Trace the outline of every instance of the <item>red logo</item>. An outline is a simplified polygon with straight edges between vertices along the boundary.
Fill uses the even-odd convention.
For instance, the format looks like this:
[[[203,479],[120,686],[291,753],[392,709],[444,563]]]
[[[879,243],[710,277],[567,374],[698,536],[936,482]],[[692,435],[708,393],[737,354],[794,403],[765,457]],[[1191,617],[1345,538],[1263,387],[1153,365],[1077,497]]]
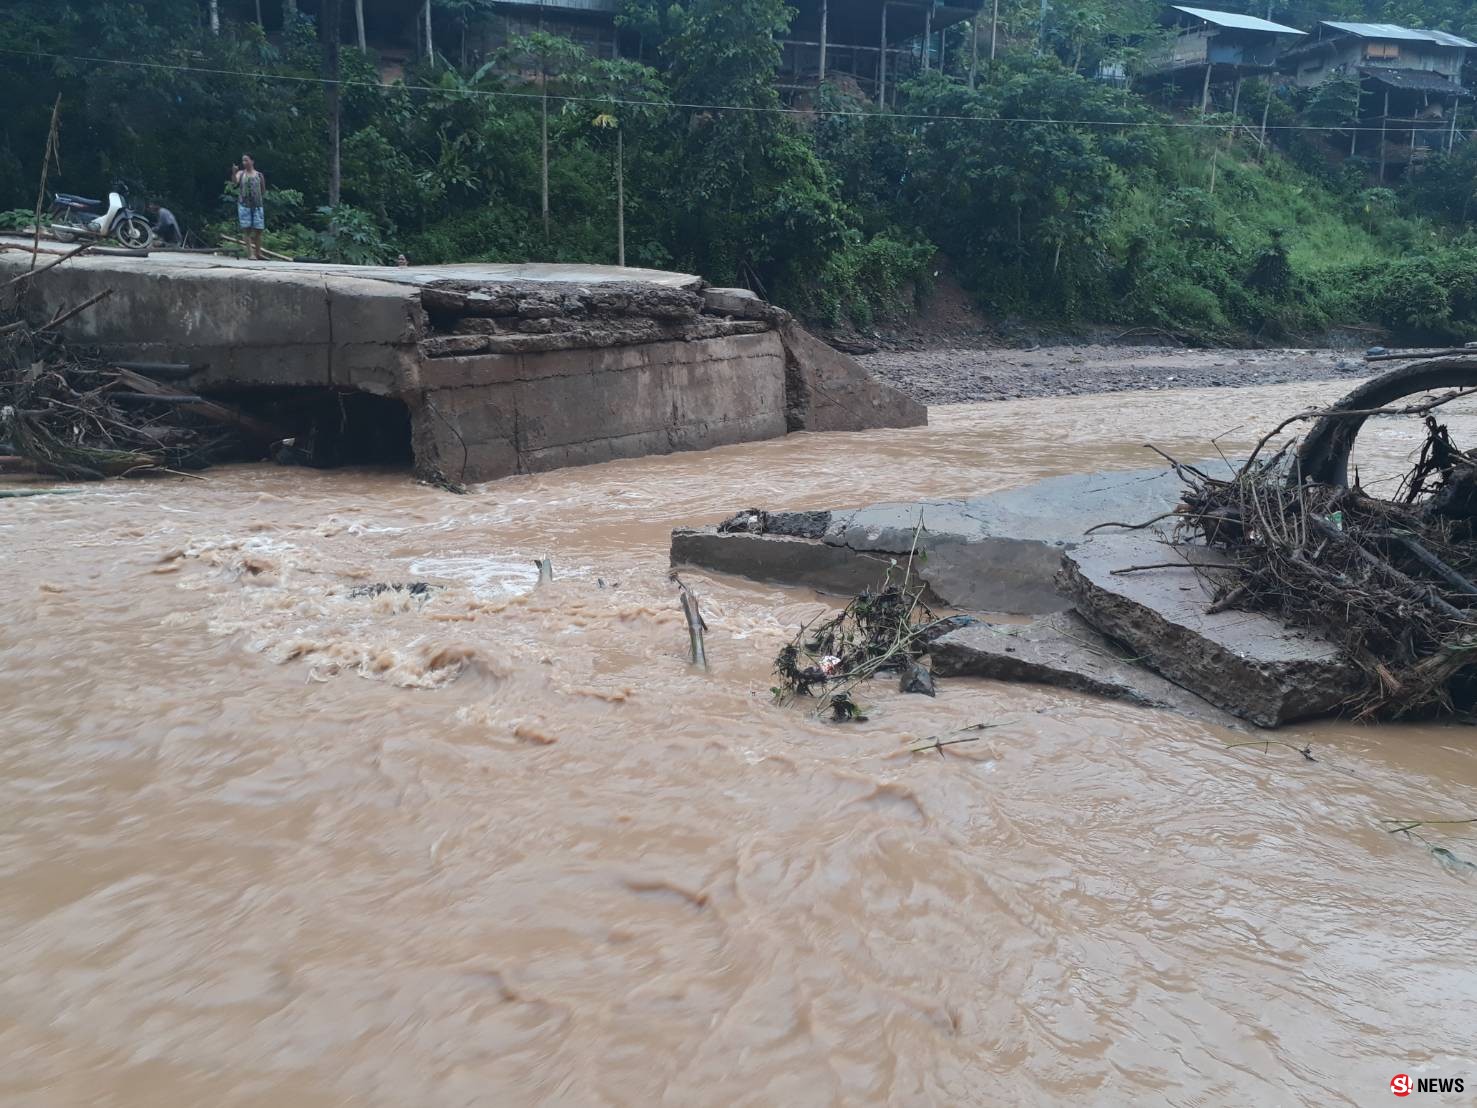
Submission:
[[[1398,1074],[1391,1079],[1390,1086],[1390,1090],[1393,1095],[1397,1097],[1405,1097],[1411,1094],[1412,1088],[1412,1080],[1407,1074]]]

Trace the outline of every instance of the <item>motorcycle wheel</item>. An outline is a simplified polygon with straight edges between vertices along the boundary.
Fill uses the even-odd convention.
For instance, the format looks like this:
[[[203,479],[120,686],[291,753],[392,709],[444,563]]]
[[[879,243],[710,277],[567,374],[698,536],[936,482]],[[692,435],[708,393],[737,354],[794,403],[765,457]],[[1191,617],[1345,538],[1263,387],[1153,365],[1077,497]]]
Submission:
[[[148,249],[153,243],[153,232],[148,222],[135,214],[121,217],[114,229],[114,235],[120,244],[128,249],[141,250]]]

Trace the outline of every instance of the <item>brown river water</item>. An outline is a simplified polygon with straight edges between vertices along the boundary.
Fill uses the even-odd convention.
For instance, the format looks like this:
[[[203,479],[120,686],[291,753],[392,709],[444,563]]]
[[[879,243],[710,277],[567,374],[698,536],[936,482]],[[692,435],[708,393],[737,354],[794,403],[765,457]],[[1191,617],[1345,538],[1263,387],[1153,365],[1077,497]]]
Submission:
[[[1379,818],[1477,816],[1477,750],[1468,727],[1318,724],[1278,735],[1314,747],[1315,764],[1284,747],[1225,749],[1244,733],[1046,688],[949,680],[936,700],[869,690],[870,722],[839,727],[769,702],[770,663],[795,626],[827,606],[813,594],[688,573],[708,612],[711,673],[693,671],[667,562],[667,532],[748,506],[830,506],[986,491],[1081,469],[1143,467],[1147,438],[1187,457],[1245,448],[1279,415],[1340,394],[1346,381],[1241,390],[1134,393],[935,409],[930,428],[790,439],[502,480],[458,499],[395,474],[231,467],[197,481],[114,482],[71,496],[0,501],[5,577],[0,619],[0,1101],[28,1105],[676,1105],[1361,1104],[1387,1100],[1393,1074],[1477,1078],[1476,873],[1380,826]],[[907,742],[983,720],[999,725],[979,742],[911,756]],[[349,596],[354,585],[416,579],[444,585],[427,599]],[[1477,834],[1430,828],[1430,842],[1477,861]],[[548,553],[559,578],[537,589],[532,559]]]

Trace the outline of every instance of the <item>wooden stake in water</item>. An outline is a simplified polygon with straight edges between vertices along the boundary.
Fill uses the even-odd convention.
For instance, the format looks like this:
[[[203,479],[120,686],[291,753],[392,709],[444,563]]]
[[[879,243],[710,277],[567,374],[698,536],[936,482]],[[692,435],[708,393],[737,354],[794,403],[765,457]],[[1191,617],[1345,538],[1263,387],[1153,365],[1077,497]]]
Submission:
[[[690,638],[691,664],[698,666],[707,671],[708,667],[705,650],[704,633],[707,628],[702,616],[696,595],[673,573],[672,578],[678,585],[680,592],[680,603],[686,618]]]

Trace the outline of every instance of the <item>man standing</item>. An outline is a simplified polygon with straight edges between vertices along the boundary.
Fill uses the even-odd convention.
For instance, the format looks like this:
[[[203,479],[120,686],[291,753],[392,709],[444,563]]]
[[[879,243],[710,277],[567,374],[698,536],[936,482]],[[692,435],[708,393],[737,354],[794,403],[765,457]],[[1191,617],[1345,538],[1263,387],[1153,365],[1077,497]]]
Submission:
[[[243,153],[240,165],[232,167],[232,180],[237,190],[239,227],[247,244],[249,258],[263,260],[261,240],[264,229],[264,196],[266,187],[264,175],[255,168],[253,157]]]

